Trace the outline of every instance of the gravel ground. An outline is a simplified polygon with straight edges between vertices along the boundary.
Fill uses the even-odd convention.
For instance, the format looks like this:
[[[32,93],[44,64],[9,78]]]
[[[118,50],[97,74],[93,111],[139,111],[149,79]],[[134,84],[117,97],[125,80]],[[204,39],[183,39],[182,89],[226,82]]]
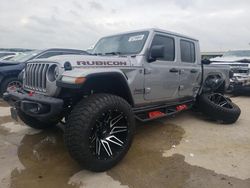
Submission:
[[[249,97],[236,97],[232,99],[241,107],[242,113],[238,122],[232,125],[224,125],[213,122],[198,113],[190,112],[185,112],[173,118],[167,118],[144,124],[137,122],[137,132],[131,148],[125,158],[114,168],[104,173],[94,173],[83,170],[71,159],[64,145],[62,137],[62,130],[57,127],[50,130],[42,131],[37,131],[27,127],[19,122],[15,122],[11,119],[8,105],[1,101],[0,102],[0,187],[5,188],[9,187],[14,188],[53,188],[58,187],[62,188],[99,187],[141,187],[145,188],[150,187],[172,187],[170,188],[180,187],[201,188],[206,187],[223,188],[225,187],[250,188],[250,109],[249,111],[250,102]]]

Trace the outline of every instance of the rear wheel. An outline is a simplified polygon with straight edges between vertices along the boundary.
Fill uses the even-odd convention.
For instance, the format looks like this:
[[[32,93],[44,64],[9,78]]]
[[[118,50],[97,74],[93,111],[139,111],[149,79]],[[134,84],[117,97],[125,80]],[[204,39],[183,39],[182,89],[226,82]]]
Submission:
[[[211,118],[215,120],[221,121],[224,123],[229,124],[233,123],[237,121],[241,113],[241,111],[239,107],[235,104],[228,98],[221,94],[217,93],[214,93],[210,94],[203,94],[200,96],[199,97],[198,104],[199,108],[203,113],[207,115]]]
[[[117,96],[105,94],[95,94],[86,99],[83,99],[72,111],[66,124],[65,135],[65,142],[72,157],[87,169],[89,170],[98,172],[108,170],[119,162],[126,154],[132,142],[135,127],[133,113],[128,103],[123,99]]]

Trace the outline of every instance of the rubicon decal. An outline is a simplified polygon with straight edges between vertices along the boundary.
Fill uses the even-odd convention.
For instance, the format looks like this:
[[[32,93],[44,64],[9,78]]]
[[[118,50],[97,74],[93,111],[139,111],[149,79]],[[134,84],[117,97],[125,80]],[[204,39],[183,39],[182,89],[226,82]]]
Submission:
[[[127,62],[125,61],[77,61],[77,65],[81,65],[92,66],[126,66],[127,64]]]

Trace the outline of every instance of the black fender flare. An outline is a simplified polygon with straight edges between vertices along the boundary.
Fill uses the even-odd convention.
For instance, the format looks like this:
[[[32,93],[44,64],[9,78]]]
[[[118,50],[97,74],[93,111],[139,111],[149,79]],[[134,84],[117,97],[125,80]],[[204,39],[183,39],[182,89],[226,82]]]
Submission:
[[[126,75],[123,74],[119,72],[100,72],[96,73],[93,73],[89,74],[85,77],[86,79],[86,81],[84,83],[80,84],[73,84],[65,83],[59,80],[57,82],[57,86],[64,88],[73,89],[82,89],[87,87],[91,87],[91,81],[92,81],[97,78],[109,78],[113,80],[117,83],[119,82],[119,84],[122,88],[123,86],[123,93],[125,97],[126,95],[126,99],[130,105],[134,106],[134,102],[131,91],[128,84]]]

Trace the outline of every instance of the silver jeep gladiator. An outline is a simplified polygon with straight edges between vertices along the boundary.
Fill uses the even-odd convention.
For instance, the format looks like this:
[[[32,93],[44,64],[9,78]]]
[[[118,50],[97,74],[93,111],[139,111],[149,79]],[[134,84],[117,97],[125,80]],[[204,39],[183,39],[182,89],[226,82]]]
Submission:
[[[224,90],[229,86],[230,72],[228,67],[209,65],[209,61],[201,61],[199,44],[198,40],[179,34],[157,29],[150,29],[139,31],[129,32],[101,38],[95,46],[92,53],[88,55],[67,55],[44,59],[35,60],[28,63],[23,73],[23,89],[9,88],[8,92],[4,94],[4,99],[12,106],[11,113],[14,120],[18,117],[29,126],[38,129],[45,129],[61,122],[65,124],[64,136],[66,145],[72,157],[87,169],[94,171],[104,171],[116,165],[126,154],[132,142],[135,129],[135,120],[146,121],[173,115],[177,113],[194,107],[215,120],[225,123],[234,123],[240,115],[240,109],[228,98],[223,95]]]

